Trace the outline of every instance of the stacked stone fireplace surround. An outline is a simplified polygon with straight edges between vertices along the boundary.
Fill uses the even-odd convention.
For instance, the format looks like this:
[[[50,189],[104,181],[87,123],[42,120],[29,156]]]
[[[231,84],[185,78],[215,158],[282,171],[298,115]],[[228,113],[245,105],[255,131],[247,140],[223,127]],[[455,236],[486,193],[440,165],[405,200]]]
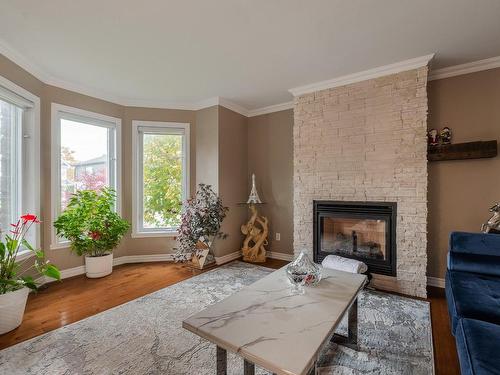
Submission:
[[[295,97],[294,105],[294,253],[304,250],[312,257],[313,241],[313,200],[366,201],[380,201],[397,202],[396,244],[397,248],[397,277],[374,275],[374,285],[378,288],[426,298],[427,194],[427,66],[416,69]]]

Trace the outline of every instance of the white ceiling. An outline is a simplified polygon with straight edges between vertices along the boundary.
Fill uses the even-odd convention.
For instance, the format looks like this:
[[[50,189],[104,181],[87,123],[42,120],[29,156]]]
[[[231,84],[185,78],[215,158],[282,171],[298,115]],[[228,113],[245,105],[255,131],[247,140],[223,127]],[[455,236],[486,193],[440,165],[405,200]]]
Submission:
[[[217,96],[225,98],[250,110],[289,101],[292,97],[288,89],[353,73],[436,52],[432,68],[441,68],[500,55],[500,0],[193,0],[92,0],[78,1],[56,0],[0,0],[0,43],[5,54],[25,63],[38,77],[76,90],[124,103],[140,103],[166,106],[170,103],[193,103]]]

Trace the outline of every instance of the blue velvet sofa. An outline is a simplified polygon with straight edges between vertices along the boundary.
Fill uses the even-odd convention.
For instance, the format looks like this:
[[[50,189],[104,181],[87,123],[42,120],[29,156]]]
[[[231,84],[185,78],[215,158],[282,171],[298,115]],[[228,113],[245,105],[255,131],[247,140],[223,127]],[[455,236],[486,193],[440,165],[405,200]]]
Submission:
[[[500,234],[453,232],[450,237],[448,260],[448,267],[446,275],[446,296],[451,322],[452,332],[455,337],[462,375],[500,374]]]

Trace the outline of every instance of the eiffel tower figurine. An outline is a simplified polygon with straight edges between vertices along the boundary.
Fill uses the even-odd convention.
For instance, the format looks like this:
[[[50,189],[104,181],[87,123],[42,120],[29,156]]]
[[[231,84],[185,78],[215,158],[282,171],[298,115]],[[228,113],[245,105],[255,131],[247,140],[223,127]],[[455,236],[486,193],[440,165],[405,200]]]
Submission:
[[[247,199],[247,204],[260,204],[262,203],[260,199],[256,188],[255,179],[255,174],[252,174],[252,185],[250,194],[248,200]]]
[[[268,246],[269,223],[267,218],[258,214],[256,205],[262,204],[256,188],[255,179],[255,174],[252,174],[252,185],[250,194],[246,203],[250,209],[251,217],[247,223],[241,226],[241,232],[246,236],[242,248],[243,260],[251,262],[265,262],[266,258],[266,251],[265,246]]]

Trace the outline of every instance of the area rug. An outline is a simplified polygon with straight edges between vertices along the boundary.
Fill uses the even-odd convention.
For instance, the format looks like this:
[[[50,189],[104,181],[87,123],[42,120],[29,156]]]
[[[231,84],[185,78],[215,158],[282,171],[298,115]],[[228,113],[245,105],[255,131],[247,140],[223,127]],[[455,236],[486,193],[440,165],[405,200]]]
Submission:
[[[215,374],[215,346],[182,328],[182,320],[265,276],[273,270],[240,262],[234,262],[85,319],[0,351],[0,374],[86,374]],[[327,345],[322,352],[319,361],[321,374],[430,374],[434,373],[431,323],[428,303],[385,293],[363,290],[359,302],[359,336],[360,350],[356,351],[335,344]],[[242,359],[230,353],[228,360],[228,374],[243,374]],[[259,375],[268,374],[263,369],[256,369]],[[338,331],[346,330],[344,321]]]

